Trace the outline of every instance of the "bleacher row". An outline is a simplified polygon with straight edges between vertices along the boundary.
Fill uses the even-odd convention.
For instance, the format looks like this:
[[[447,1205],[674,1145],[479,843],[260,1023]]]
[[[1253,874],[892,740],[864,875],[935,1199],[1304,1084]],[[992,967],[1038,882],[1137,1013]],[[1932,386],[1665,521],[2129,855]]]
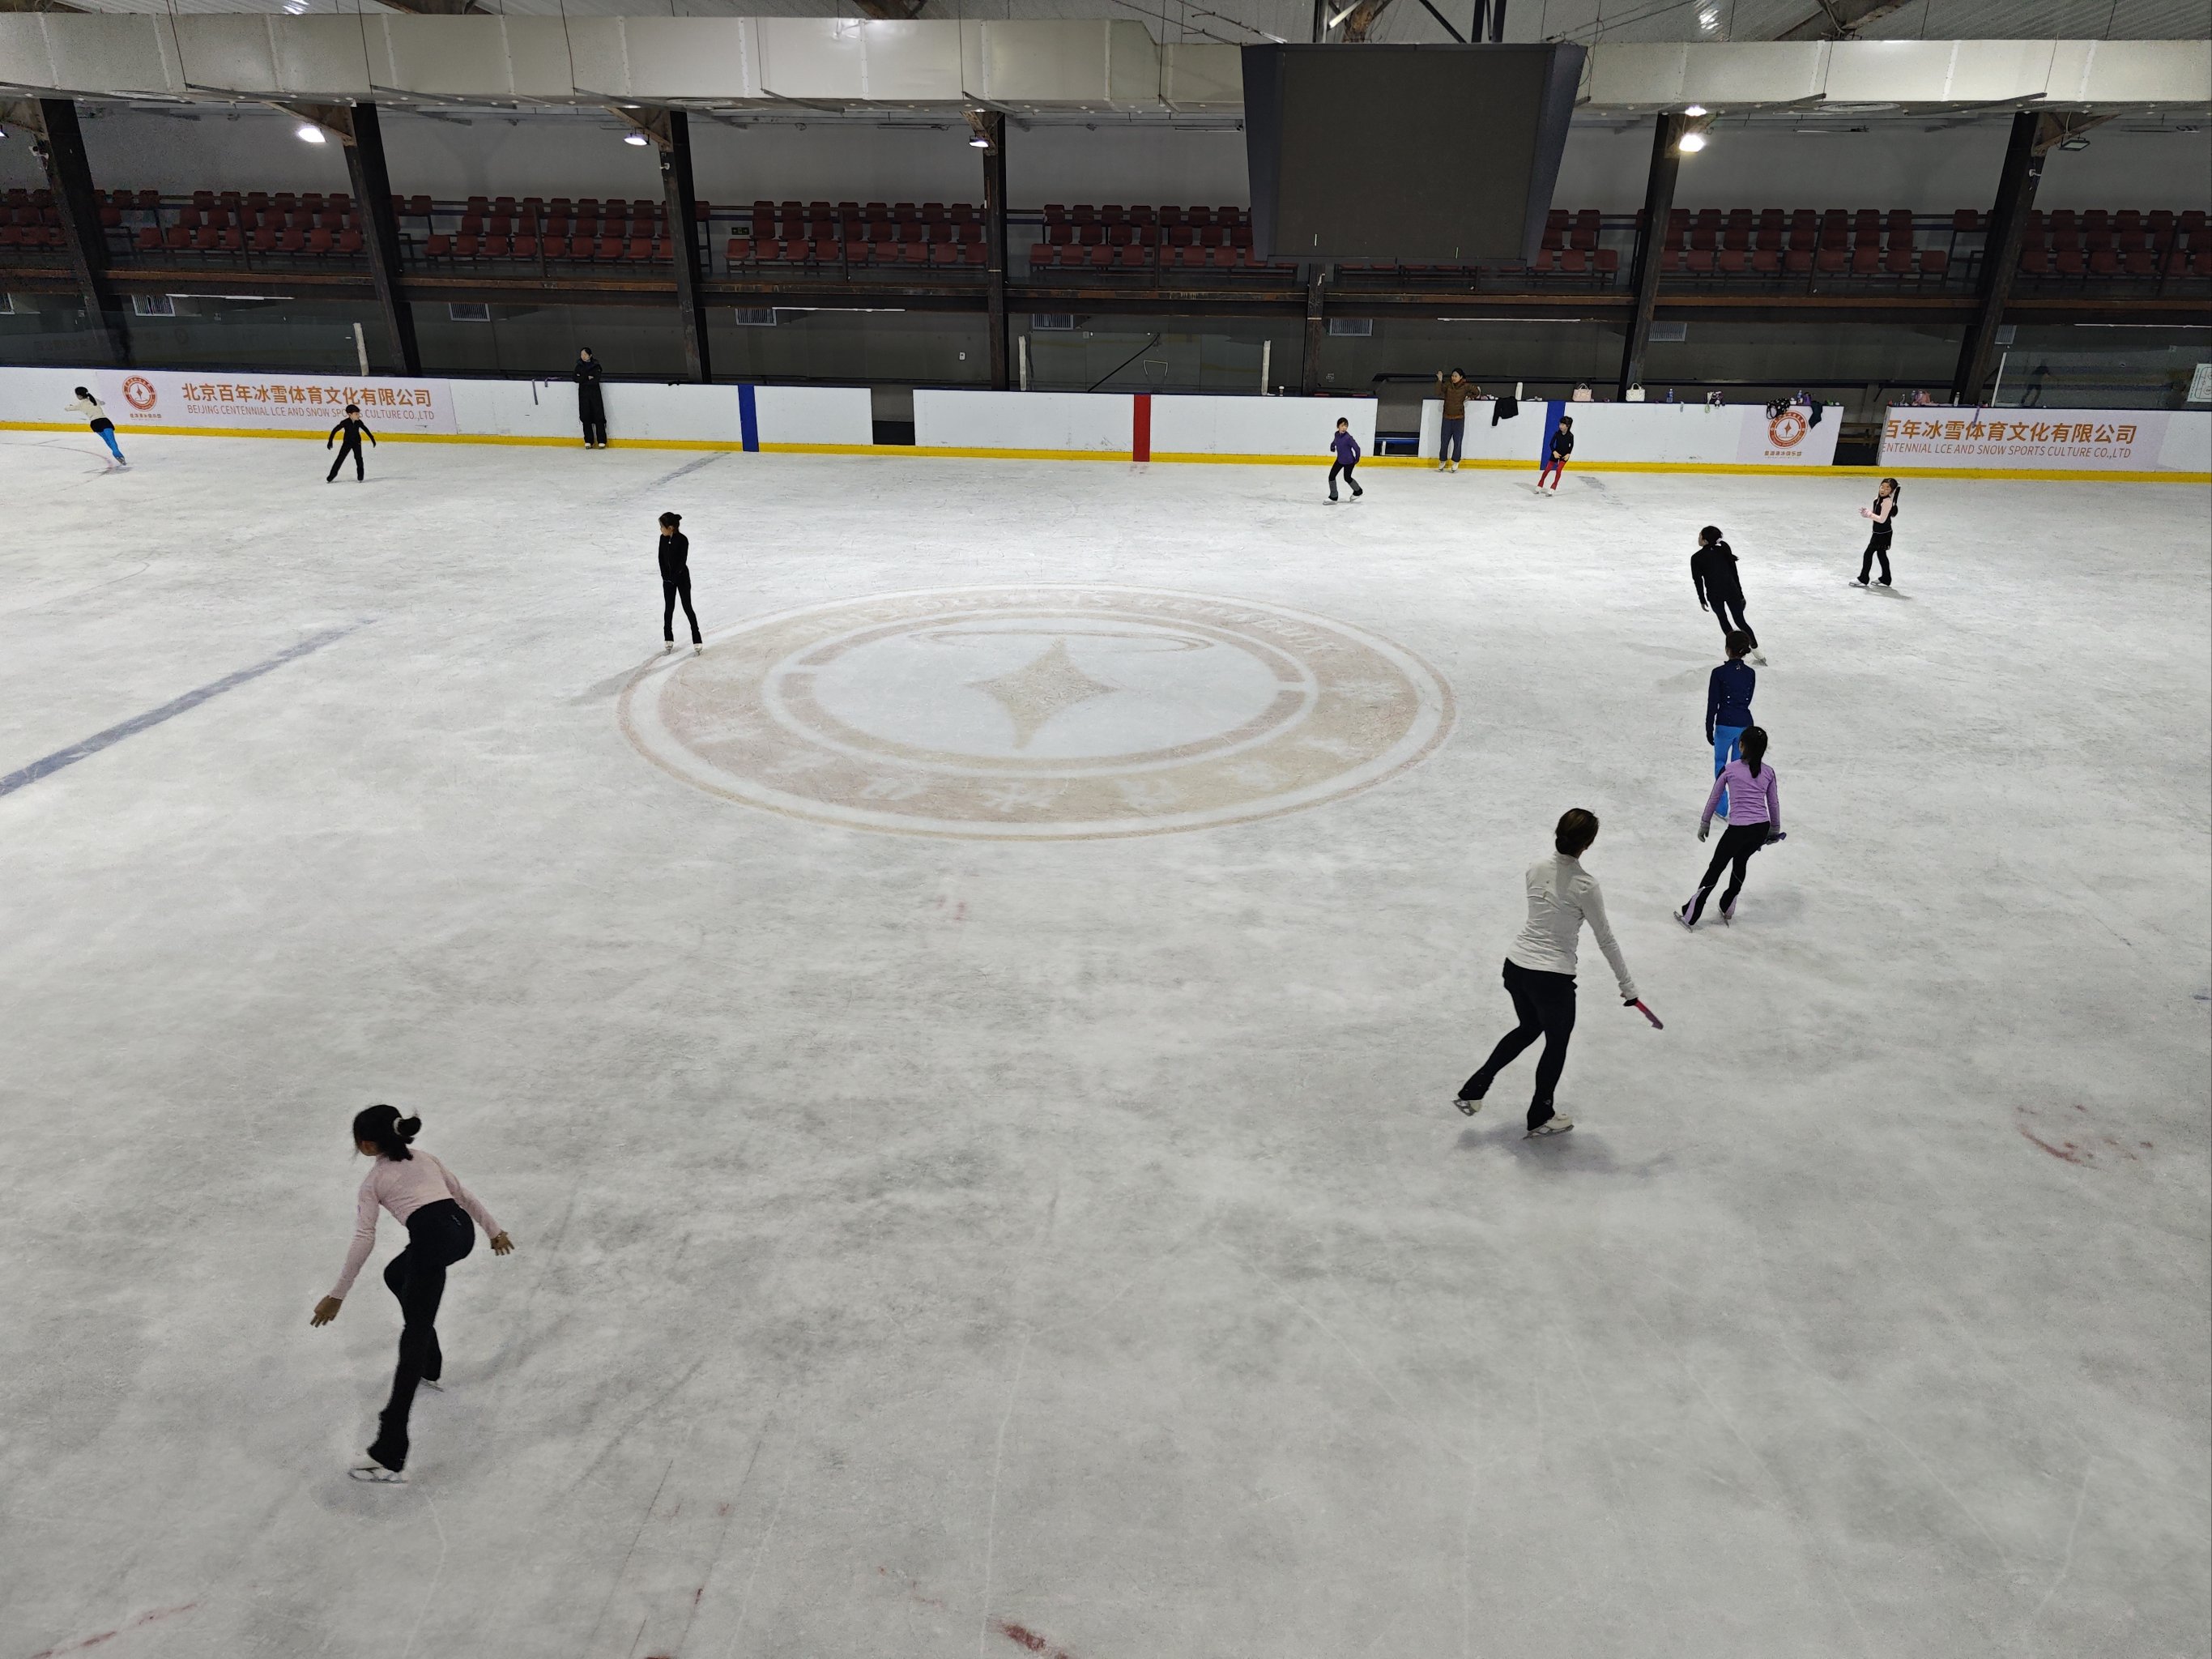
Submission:
[[[1673,210],[1658,246],[1663,274],[1693,280],[1808,278],[1954,280],[1977,260],[1988,228],[1986,214],[1964,209],[1945,218],[1893,210]],[[728,233],[718,250],[732,269],[781,265],[822,270],[918,266],[981,267],[987,258],[982,211],[972,204],[756,201],[747,209],[696,208],[700,225]],[[507,260],[665,263],[672,252],[664,202],[475,196],[458,204],[393,196],[406,259],[421,264]],[[188,198],[165,198],[154,190],[97,191],[113,252],[129,258],[179,254],[358,256],[364,243],[357,206],[344,192],[193,191]],[[1026,260],[1032,273],[1168,269],[1282,271],[1255,254],[1249,214],[1238,207],[1046,204],[1040,217],[1018,216],[1037,233]],[[2022,276],[2041,282],[2212,279],[2212,240],[2204,210],[2055,210],[2031,214],[2019,260]],[[1529,276],[1611,283],[1631,259],[1643,216],[1553,210]],[[13,188],[0,201],[0,248],[58,252],[64,246],[57,209],[48,191]],[[1349,275],[1462,276],[1468,266],[1354,260],[1340,267]]]
[[[725,252],[730,265],[781,264],[828,266],[983,265],[988,258],[981,210],[970,204],[854,202],[836,203],[757,200],[728,236]]]

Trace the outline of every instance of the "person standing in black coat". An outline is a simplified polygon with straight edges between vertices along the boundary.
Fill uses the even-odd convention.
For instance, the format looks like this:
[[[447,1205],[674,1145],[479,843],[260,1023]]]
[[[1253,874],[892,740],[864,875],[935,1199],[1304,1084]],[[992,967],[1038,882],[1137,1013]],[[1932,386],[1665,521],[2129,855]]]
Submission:
[[[586,448],[607,447],[608,441],[602,387],[603,368],[588,347],[581,348],[572,375],[579,389],[579,413]]]
[[[1748,641],[1747,648],[1754,662],[1764,662],[1755,635],[1744,615],[1744,598],[1738,573],[1736,558],[1717,526],[1706,526],[1699,532],[1699,546],[1690,559],[1693,583],[1701,607],[1717,616],[1725,640],[1740,630]]]
[[[346,407],[344,419],[332,429],[326,440],[326,450],[343,434],[335,459],[325,480],[333,482],[349,454],[356,463],[357,481],[365,481],[365,468],[362,441],[365,436],[373,446],[378,441],[360,418],[360,408],[349,403]]]
[[[692,602],[688,561],[688,538],[680,532],[681,515],[667,511],[659,517],[660,533],[658,555],[664,595],[664,653],[675,649],[672,623],[675,605],[679,599],[690,628],[695,655],[702,650],[702,635]]]

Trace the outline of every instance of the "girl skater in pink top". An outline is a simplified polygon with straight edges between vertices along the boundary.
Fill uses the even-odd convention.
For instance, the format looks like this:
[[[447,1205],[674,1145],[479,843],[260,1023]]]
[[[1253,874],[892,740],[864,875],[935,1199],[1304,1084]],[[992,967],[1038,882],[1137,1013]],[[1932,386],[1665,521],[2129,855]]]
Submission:
[[[1724,866],[1734,866],[1729,884],[1723,895],[1721,912],[1724,922],[1732,923],[1734,908],[1745,879],[1748,859],[1763,846],[1785,838],[1779,823],[1778,778],[1774,769],[1763,765],[1769,738],[1762,728],[1753,726],[1741,732],[1739,758],[1729,762],[1714,781],[1700,820],[1698,839],[1707,840],[1713,815],[1725,793],[1729,804],[1728,826],[1696,893],[1674,915],[1686,927],[1694,927]]]
[[[357,1114],[351,1127],[357,1150],[377,1160],[359,1188],[356,1232],[342,1273],[331,1293],[317,1304],[310,1324],[319,1328],[333,1320],[373,1246],[380,1207],[407,1228],[409,1244],[387,1264],[383,1278],[402,1308],[403,1325],[392,1393],[366,1463],[348,1471],[356,1480],[400,1482],[408,1452],[408,1419],[418,1382],[438,1385],[443,1360],[434,1327],[447,1267],[466,1256],[473,1247],[475,1225],[481,1225],[496,1255],[505,1255],[514,1247],[483,1206],[433,1155],[411,1152],[410,1145],[422,1128],[419,1116],[403,1117],[392,1105],[378,1103]]]

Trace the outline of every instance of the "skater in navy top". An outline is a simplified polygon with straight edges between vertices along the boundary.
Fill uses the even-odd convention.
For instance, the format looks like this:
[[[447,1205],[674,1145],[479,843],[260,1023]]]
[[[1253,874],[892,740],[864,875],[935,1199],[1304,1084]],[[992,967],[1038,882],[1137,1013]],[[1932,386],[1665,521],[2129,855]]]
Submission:
[[[1353,476],[1353,471],[1361,458],[1360,447],[1348,428],[1348,419],[1339,418],[1330,447],[1335,458],[1328,475],[1329,501],[1338,501],[1337,481],[1340,473],[1355,499],[1364,494]]]
[[[1750,635],[1740,629],[1728,635],[1728,661],[1715,668],[1709,678],[1708,699],[1705,724],[1705,738],[1713,749],[1715,777],[1718,777],[1731,760],[1738,757],[1742,733],[1754,725],[1751,705],[1757,674],[1743,659],[1751,648]],[[1728,796],[1723,789],[1718,811],[1724,818],[1729,816]]]

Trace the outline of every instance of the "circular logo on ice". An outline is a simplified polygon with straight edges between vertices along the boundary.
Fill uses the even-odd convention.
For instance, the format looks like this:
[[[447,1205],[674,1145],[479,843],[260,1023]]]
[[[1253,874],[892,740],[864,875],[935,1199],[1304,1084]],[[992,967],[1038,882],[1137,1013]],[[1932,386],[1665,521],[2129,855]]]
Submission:
[[[1449,732],[1455,711],[1448,686],[1404,647],[1336,622],[1269,605],[1142,589],[1036,586],[974,588],[880,596],[770,616],[718,635],[702,656],[679,655],[641,674],[623,696],[623,731],[650,759],[696,787],[757,806],[849,826],[916,834],[1031,839],[1128,836],[1195,829],[1296,811],[1374,786],[1425,758]]]
[[[1792,408],[1770,420],[1769,431],[1771,442],[1778,448],[1792,448],[1802,441],[1809,428],[1807,419]]]
[[[143,412],[151,410],[157,401],[157,392],[152,383],[142,376],[133,374],[125,380],[122,388],[125,398],[135,410]]]

